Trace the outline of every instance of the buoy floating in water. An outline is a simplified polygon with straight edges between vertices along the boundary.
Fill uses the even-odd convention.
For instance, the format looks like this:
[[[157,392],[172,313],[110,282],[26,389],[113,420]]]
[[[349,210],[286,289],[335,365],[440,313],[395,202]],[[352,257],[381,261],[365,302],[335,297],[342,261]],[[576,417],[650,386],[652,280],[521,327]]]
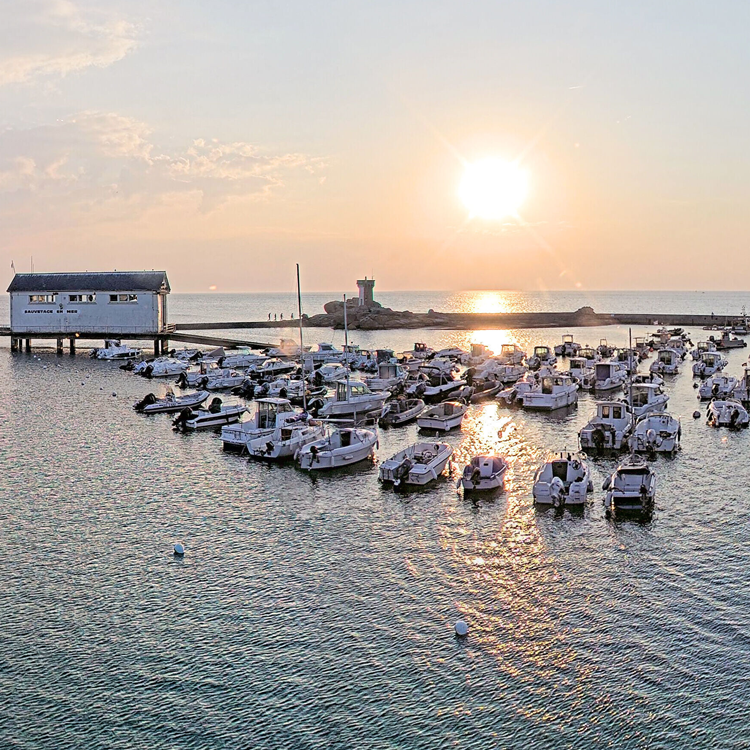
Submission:
[[[468,626],[466,622],[462,620],[458,620],[455,624],[454,628],[457,635],[461,637],[467,636],[468,632]]]
[[[693,418],[696,419],[700,418],[701,414],[701,412],[697,410],[693,412]]]
[[[176,543],[174,546],[174,555],[178,557],[180,557],[184,556],[184,551],[185,553],[184,546],[180,543]]]

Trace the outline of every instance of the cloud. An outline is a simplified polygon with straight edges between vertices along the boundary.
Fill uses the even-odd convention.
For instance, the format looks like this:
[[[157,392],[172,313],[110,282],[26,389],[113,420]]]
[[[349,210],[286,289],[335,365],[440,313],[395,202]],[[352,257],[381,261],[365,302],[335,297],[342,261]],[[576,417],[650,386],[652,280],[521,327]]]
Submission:
[[[155,143],[151,129],[141,121],[115,113],[83,112],[62,122],[23,129],[10,129],[0,132],[0,192],[3,196],[0,218],[6,226],[21,211],[26,214],[36,212],[49,220],[55,212],[63,223],[129,217],[134,218],[147,209],[165,205],[178,206],[182,212],[208,212],[232,199],[268,200],[283,194],[289,183],[301,180],[318,186],[325,161],[302,153],[275,153],[251,143],[198,139],[172,151],[163,150]]]
[[[137,44],[137,29],[135,25],[111,12],[82,7],[69,0],[3,0],[0,30],[0,85],[29,83],[41,79],[58,78],[93,67],[106,67],[124,58]]]

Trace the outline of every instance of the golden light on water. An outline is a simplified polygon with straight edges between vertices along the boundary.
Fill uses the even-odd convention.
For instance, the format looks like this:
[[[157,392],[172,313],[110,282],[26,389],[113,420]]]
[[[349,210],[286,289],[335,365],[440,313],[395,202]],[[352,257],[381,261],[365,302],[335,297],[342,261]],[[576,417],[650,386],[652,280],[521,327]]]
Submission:
[[[486,158],[466,166],[458,190],[458,195],[472,216],[488,220],[498,220],[516,215],[528,192],[528,174],[515,163],[496,158]]]

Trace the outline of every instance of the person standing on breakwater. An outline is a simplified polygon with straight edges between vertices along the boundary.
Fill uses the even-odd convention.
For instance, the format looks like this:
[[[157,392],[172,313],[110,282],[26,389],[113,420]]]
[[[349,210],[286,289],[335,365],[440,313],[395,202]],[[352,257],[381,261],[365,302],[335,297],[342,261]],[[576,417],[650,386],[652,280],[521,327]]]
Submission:
[[[278,314],[274,313],[274,321],[278,320],[277,319],[277,315]]]
[[[283,320],[283,313],[281,313],[280,316],[280,320]]]
[[[268,315],[268,319],[270,322],[271,318],[271,314],[269,311]]]

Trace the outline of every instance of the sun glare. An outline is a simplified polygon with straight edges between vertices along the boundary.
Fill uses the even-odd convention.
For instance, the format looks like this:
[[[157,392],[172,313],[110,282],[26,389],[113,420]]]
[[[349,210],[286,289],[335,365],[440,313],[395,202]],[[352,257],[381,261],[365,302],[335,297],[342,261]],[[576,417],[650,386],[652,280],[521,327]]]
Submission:
[[[467,165],[458,189],[458,195],[472,216],[490,220],[498,220],[516,214],[525,199],[528,188],[527,174],[514,163],[494,158],[489,158]]]

